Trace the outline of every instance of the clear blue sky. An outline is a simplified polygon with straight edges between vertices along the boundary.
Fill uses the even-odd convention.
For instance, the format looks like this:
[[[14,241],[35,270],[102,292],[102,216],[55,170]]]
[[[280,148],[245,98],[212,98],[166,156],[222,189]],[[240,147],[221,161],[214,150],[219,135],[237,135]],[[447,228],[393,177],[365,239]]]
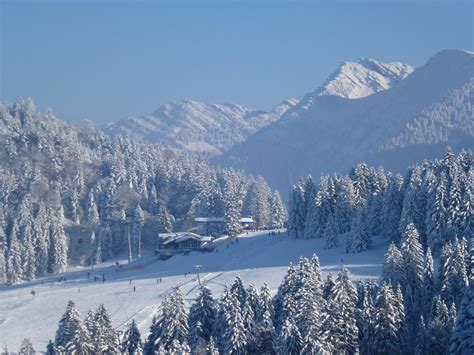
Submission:
[[[154,1],[42,1],[0,0],[1,59],[0,98],[13,101],[21,97],[32,97],[40,109],[50,106],[63,118],[74,121],[89,119],[99,124],[132,115],[149,113],[165,102],[185,98],[215,102],[234,102],[260,109],[269,109],[287,97],[300,97],[316,88],[343,60],[365,57],[386,61],[397,60],[419,66],[438,50],[445,48],[473,49],[473,6],[471,1],[334,1],[330,2],[266,1]]]

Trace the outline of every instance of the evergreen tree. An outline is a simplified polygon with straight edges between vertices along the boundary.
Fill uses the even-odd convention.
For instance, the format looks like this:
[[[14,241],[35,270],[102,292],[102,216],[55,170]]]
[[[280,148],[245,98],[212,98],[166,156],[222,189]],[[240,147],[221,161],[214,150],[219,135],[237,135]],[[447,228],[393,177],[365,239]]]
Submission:
[[[333,213],[333,208],[331,198],[331,186],[329,178],[325,176],[322,176],[319,184],[319,188],[311,208],[308,212],[305,224],[304,236],[306,239],[317,238],[322,238],[324,235],[324,230],[326,222],[331,214]]]
[[[423,314],[428,318],[430,314],[432,301],[436,291],[434,276],[434,269],[433,260],[430,248],[428,248],[425,255],[425,261],[423,274],[422,293],[422,302]]]
[[[274,347],[273,340],[275,336],[275,331],[272,320],[269,310],[265,310],[261,316],[255,328],[255,332],[253,341],[254,345],[254,349],[248,349],[250,353],[263,354],[269,355],[272,354],[276,354]]]
[[[95,313],[94,318],[94,330],[92,336],[92,341],[95,347],[95,352],[100,353],[109,353],[114,354],[119,352],[119,340],[117,335],[112,325],[110,317],[104,305],[100,305]]]
[[[427,230],[427,244],[433,250],[438,250],[446,240],[446,236],[449,235],[447,230],[448,224],[448,212],[446,206],[447,193],[446,192],[446,177],[444,173],[442,173],[436,186],[432,186],[428,193],[426,222]]]
[[[354,353],[358,352],[358,331],[355,318],[355,310],[357,298],[357,291],[351,282],[348,270],[343,266],[337,278],[332,299],[326,303],[325,312],[325,317],[322,326],[322,338],[323,346],[327,351]]]
[[[21,248],[22,250],[22,260],[23,278],[28,281],[34,280],[37,272],[36,268],[35,255],[34,245],[33,244],[30,225],[28,225],[25,229],[23,233],[22,244]]]
[[[338,233],[345,233],[349,231],[353,223],[353,219],[355,218],[356,214],[356,203],[354,189],[352,181],[348,177],[344,177],[341,182],[339,186],[339,190],[337,193],[337,197],[336,204],[334,212],[334,216],[338,226]]]
[[[18,352],[19,355],[34,355],[36,352],[33,347],[33,345],[31,342],[29,338],[25,338],[22,342],[20,348]]]
[[[400,249],[403,260],[404,273],[402,281],[404,285],[410,285],[413,291],[419,290],[423,280],[423,273],[424,259],[423,250],[419,239],[419,235],[414,224],[410,223],[407,227],[404,239]]]
[[[157,217],[158,219],[158,231],[161,233],[168,233],[172,231],[172,229],[174,218],[163,203],[160,203],[158,209]]]
[[[296,325],[292,317],[285,318],[285,320],[281,328],[280,332],[278,336],[278,341],[277,348],[281,353],[291,355],[299,355],[302,350],[302,338]]]
[[[247,333],[245,329],[239,302],[237,294],[231,293],[227,303],[223,305],[224,309],[224,324],[221,342],[222,352],[226,354],[246,354],[247,337]]]
[[[45,355],[56,355],[57,353],[53,342],[51,341],[53,340],[49,340],[48,345],[47,344]],[[8,351],[7,354],[8,355]]]
[[[36,256],[35,257],[36,270],[38,275],[43,275],[47,272],[48,268],[49,254],[48,256],[49,248],[49,223],[46,210],[44,204],[40,204],[37,216],[34,223],[33,229],[34,247]]]
[[[231,236],[236,236],[241,232],[242,228],[240,221],[240,204],[235,193],[228,195],[226,203],[226,210],[224,216],[224,232]]]
[[[89,310],[86,315],[85,319],[84,320],[84,325],[89,333],[92,339],[94,331],[95,331],[95,325],[94,312],[91,311],[93,310]]]
[[[137,327],[135,320],[132,320],[129,324],[123,336],[122,342],[120,348],[120,349],[123,354],[136,355],[142,355],[142,345],[140,333]]]
[[[360,353],[365,354],[370,352],[371,346],[374,330],[373,331],[374,306],[369,291],[368,285],[364,283],[361,287],[362,295],[360,304],[356,311],[356,318],[358,330],[359,340],[359,345]]]
[[[254,219],[257,228],[262,228],[267,227],[270,223],[270,210],[269,201],[271,201],[271,192],[267,184],[264,179],[260,176],[258,176],[255,181],[251,188],[253,192],[252,198],[250,203],[250,207],[252,215]]]
[[[401,211],[400,192],[398,184],[395,177],[390,177],[390,180],[386,192],[385,192],[380,213],[380,220],[383,221],[384,228],[382,230],[382,235],[386,240],[397,243],[400,239],[400,234],[398,229],[401,215]]]
[[[208,345],[206,349],[206,355],[219,355],[219,352],[214,340],[215,339],[211,336],[210,340],[209,341]]]
[[[437,297],[434,303],[434,307],[431,320],[428,326],[429,340],[429,352],[436,354],[443,354],[447,353],[449,340],[452,334],[452,329],[450,323],[449,312],[447,307],[443,300],[439,297]]]
[[[155,346],[158,345],[162,346],[166,350],[170,350],[174,341],[178,342],[182,347],[187,348],[188,346],[188,326],[186,310],[182,294],[179,288],[175,288],[169,296],[167,300],[162,304],[163,312],[161,320],[161,325],[157,324],[159,329],[161,329],[159,336],[155,342]]]
[[[339,242],[337,233],[338,233],[336,222],[332,214],[331,213],[325,227],[324,233],[325,237],[325,248],[327,249],[331,249],[339,246]]]
[[[334,294],[335,290],[335,281],[332,273],[329,273],[323,287],[323,298],[326,300],[328,300],[332,298]]]
[[[279,229],[283,228],[285,220],[285,211],[278,191],[275,191],[272,198],[271,211],[271,215],[270,222],[271,228],[275,229]]]
[[[12,284],[16,283],[20,281],[23,273],[23,268],[21,258],[21,250],[20,244],[17,238],[19,233],[18,226],[14,220],[11,230],[10,235],[10,243],[9,247],[7,251],[6,263],[7,269],[7,280]]]
[[[273,300],[274,318],[274,325],[277,332],[278,332],[283,324],[287,310],[284,310],[284,303],[288,296],[292,296],[293,289],[295,282],[296,277],[295,276],[296,272],[291,262],[284,277],[278,288],[277,293]]]
[[[301,180],[297,185],[293,186],[290,196],[289,207],[288,226],[288,230],[289,234],[297,238],[302,238],[305,228],[306,215],[304,195],[304,189]],[[312,218],[309,215],[308,218]]]
[[[382,274],[382,281],[389,282],[394,285],[399,284],[402,280],[404,274],[403,263],[403,258],[401,253],[394,243],[391,243],[386,254],[385,253]]]
[[[95,226],[99,224],[100,220],[94,195],[92,191],[89,193],[88,200],[87,215],[87,219],[90,225]]]
[[[474,351],[474,306],[473,308],[474,300],[474,283],[471,277],[469,288],[465,289],[464,295],[461,301],[459,310],[454,330],[451,339],[449,349],[449,354],[458,354],[463,355],[472,354]]]
[[[92,343],[88,330],[84,324],[79,320],[74,330],[72,338],[65,346],[64,349],[67,353],[72,354],[85,355],[90,354],[94,352],[94,346]]]
[[[305,258],[301,258],[298,273],[295,293],[296,311],[294,319],[299,331],[302,336],[304,351],[311,352],[316,351],[320,348],[319,337],[321,313],[323,305],[322,286],[320,276],[319,265],[314,268],[312,264]]]
[[[58,328],[56,332],[55,340],[54,344],[57,351],[64,351],[67,345],[73,341],[77,328],[80,327],[82,321],[81,320],[79,312],[76,310],[74,302],[70,300],[67,305],[66,310],[59,322]]]
[[[369,186],[369,170],[365,162],[357,165],[353,172],[354,187],[356,203],[359,206],[363,206],[368,198]]]
[[[50,246],[49,255],[50,259],[49,264],[49,271],[52,273],[61,273],[66,271],[68,263],[68,239],[65,233],[63,228],[62,221],[58,218],[55,217],[50,219],[51,220],[50,231]]]
[[[470,236],[474,235],[474,168],[471,168],[467,177],[466,186],[461,208],[460,215],[459,227],[460,233],[466,236]]]
[[[145,216],[143,211],[140,205],[138,204],[135,210],[134,215],[134,220],[137,232],[137,258],[141,258],[142,240],[142,228],[145,221]]]
[[[101,263],[102,261],[102,241],[98,238],[102,235],[100,233],[97,237],[94,232],[95,231],[93,231],[90,238],[91,248],[91,255],[90,259],[91,265],[95,265]]]
[[[445,264],[443,267],[444,274],[442,276],[441,293],[446,301],[450,303],[453,302],[457,303],[468,283],[467,271],[466,268],[465,257],[461,243],[456,239],[453,245],[450,256],[445,260]]]
[[[453,168],[450,172],[450,177],[451,183],[449,189],[447,201],[447,211],[448,217],[447,226],[450,230],[451,235],[459,235],[464,232],[463,217],[463,200],[461,188],[461,183],[460,170],[457,164],[453,164]]]
[[[420,317],[420,322],[418,326],[418,329],[416,339],[415,355],[423,355],[428,353],[427,334],[426,326],[424,320],[423,316]]]
[[[0,286],[2,286],[6,284],[7,280],[7,268],[5,254],[6,249],[7,251],[6,239],[6,235],[4,231],[4,226],[3,215],[0,208]]]
[[[390,284],[383,284],[379,289],[375,305],[374,322],[374,330],[371,353],[376,354],[400,354],[401,352],[398,336],[399,328],[399,323],[396,316],[395,299],[392,288]]]
[[[365,212],[361,212],[355,223],[355,225],[347,241],[346,246],[346,253],[359,253],[368,250],[372,248],[372,241],[370,236],[367,231],[366,226],[366,219]]]
[[[260,311],[257,315],[257,319],[258,321],[262,321],[262,317],[265,312],[266,312],[270,315],[271,319],[274,319],[274,315],[273,300],[270,289],[266,283],[265,282],[261,288],[259,296],[260,296],[261,303],[261,307]]]
[[[210,289],[206,287],[201,287],[197,297],[190,309],[189,314],[188,321],[190,332],[195,332],[197,339],[193,339],[195,340],[203,339],[202,344],[207,344],[212,336],[215,324],[217,311],[214,299],[212,297],[212,293]],[[189,343],[192,349],[194,350],[197,344],[190,339]]]

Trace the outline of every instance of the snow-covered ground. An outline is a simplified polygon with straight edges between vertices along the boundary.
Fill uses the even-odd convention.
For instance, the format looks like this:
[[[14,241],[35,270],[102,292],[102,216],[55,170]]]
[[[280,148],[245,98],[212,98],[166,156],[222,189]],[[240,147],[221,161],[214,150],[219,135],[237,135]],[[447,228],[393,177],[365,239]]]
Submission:
[[[37,351],[44,351],[48,341],[54,337],[58,322],[65,309],[68,300],[74,300],[83,317],[89,309],[96,309],[99,304],[105,304],[117,329],[122,330],[127,321],[134,318],[137,322],[144,338],[147,334],[153,315],[163,298],[173,287],[180,286],[187,301],[192,301],[198,290],[198,282],[193,265],[203,265],[200,274],[201,282],[206,284],[213,292],[215,296],[219,295],[225,285],[231,283],[236,275],[240,275],[247,286],[251,281],[259,288],[266,282],[274,293],[275,292],[290,262],[296,263],[301,255],[309,257],[314,253],[319,256],[324,277],[329,272],[337,272],[342,262],[349,268],[355,280],[376,278],[380,275],[383,256],[386,250],[386,244],[382,241],[374,241],[374,250],[354,255],[346,255],[341,248],[324,251],[323,240],[296,240],[283,233],[272,237],[266,231],[244,235],[233,241],[225,241],[212,253],[194,253],[176,256],[166,261],[160,261],[151,255],[119,269],[110,262],[96,267],[94,272],[101,279],[94,281],[94,276],[87,278],[92,269],[77,267],[62,275],[67,281],[59,281],[60,275],[53,276],[18,285],[0,288],[0,346],[7,345],[12,352],[18,349],[23,338],[30,337]],[[105,274],[105,284],[101,281]],[[36,293],[34,297],[31,293],[32,289]],[[161,277],[163,282],[156,282]]]

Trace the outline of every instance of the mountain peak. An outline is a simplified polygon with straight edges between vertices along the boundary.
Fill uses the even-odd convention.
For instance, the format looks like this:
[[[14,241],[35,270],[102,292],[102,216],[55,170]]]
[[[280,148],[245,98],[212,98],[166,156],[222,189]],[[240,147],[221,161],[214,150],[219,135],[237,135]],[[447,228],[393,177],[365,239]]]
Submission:
[[[440,65],[458,65],[464,63],[471,63],[474,57],[474,53],[466,50],[452,49],[445,49],[438,52],[431,57],[428,61],[425,66],[431,66],[436,67]],[[471,75],[474,75],[474,74],[471,70]]]
[[[361,58],[354,61],[345,61],[341,63],[339,67],[327,80],[322,86],[313,93],[313,95],[320,96],[338,96],[349,99],[356,99],[368,96],[374,93],[386,90],[393,86],[394,84],[403,79],[413,72],[414,68],[412,66],[398,62],[382,63],[371,58]]]

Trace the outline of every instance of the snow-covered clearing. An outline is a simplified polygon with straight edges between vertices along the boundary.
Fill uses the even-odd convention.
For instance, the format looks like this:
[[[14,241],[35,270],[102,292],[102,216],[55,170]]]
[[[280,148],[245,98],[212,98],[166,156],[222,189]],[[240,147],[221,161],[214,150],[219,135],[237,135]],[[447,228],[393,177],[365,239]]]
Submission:
[[[0,346],[7,345],[12,352],[18,349],[23,338],[30,337],[37,351],[43,351],[49,339],[54,339],[57,324],[64,311],[68,300],[74,300],[83,317],[89,309],[96,309],[99,304],[104,303],[109,311],[115,326],[119,331],[132,318],[136,319],[143,337],[147,335],[149,326],[157,307],[166,295],[173,287],[180,286],[187,301],[192,301],[198,290],[198,282],[193,266],[198,264],[203,266],[200,272],[201,282],[210,287],[215,296],[219,295],[225,285],[231,283],[236,275],[240,275],[246,285],[252,282],[259,288],[266,282],[272,291],[276,291],[290,261],[296,263],[301,255],[309,257],[314,253],[319,256],[324,277],[329,272],[337,272],[342,262],[350,269],[354,280],[376,278],[380,275],[383,256],[386,250],[386,244],[379,240],[374,240],[374,250],[354,255],[346,255],[341,248],[329,250],[323,250],[324,240],[297,240],[287,237],[285,233],[271,237],[266,231],[244,235],[233,241],[224,241],[213,253],[204,253],[196,252],[189,255],[178,255],[166,261],[159,261],[153,256],[145,257],[116,271],[116,266],[109,262],[95,268],[95,274],[100,277],[98,281],[87,275],[92,269],[77,267],[62,275],[67,280],[58,282],[60,275],[47,277],[27,283],[0,288]],[[105,284],[101,281],[105,274]],[[31,293],[32,289],[36,293],[34,297]],[[157,281],[161,276],[162,282]]]

